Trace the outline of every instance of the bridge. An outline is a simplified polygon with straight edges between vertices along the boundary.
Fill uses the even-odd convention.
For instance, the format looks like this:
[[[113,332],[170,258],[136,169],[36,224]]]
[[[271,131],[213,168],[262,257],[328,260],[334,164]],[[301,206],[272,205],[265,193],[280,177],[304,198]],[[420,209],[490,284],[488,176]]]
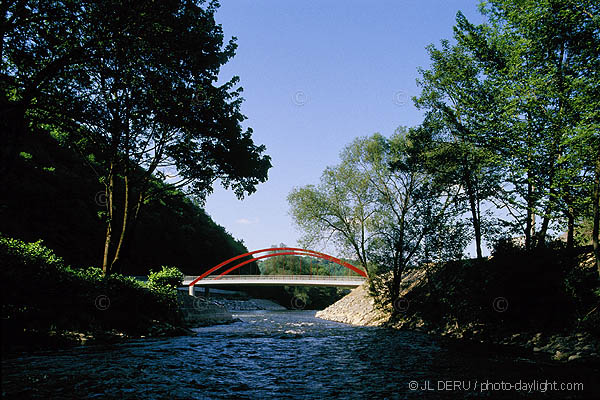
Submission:
[[[322,253],[307,249],[287,247],[261,249],[236,256],[229,259],[208,270],[198,277],[185,277],[183,284],[188,286],[189,294],[193,296],[195,285],[207,288],[218,286],[313,286],[356,287],[364,283],[368,275],[361,269],[338,258]],[[267,258],[286,255],[305,256],[323,259],[343,266],[356,274],[345,276],[308,275],[304,274],[293,275],[289,274],[281,275],[227,275],[246,264]],[[217,274],[214,273],[235,261],[239,263]],[[269,253],[256,257],[253,256],[260,253]],[[247,257],[251,257],[243,261],[240,260]]]
[[[331,276],[309,275],[236,275],[232,276],[209,276],[199,281],[194,283],[194,285],[205,287],[211,287],[228,285],[245,286],[326,286],[349,287],[355,287],[359,286],[365,282],[366,278],[359,276]],[[197,277],[194,276],[185,276],[183,283],[184,286],[189,286],[192,281]]]

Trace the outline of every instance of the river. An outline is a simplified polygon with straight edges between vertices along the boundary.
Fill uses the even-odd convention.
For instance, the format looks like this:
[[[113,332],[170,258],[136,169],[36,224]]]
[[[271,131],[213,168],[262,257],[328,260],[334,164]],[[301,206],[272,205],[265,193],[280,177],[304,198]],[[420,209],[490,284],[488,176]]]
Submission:
[[[395,331],[379,328],[350,326],[314,318],[314,311],[255,311],[235,314],[242,322],[196,329],[198,336],[133,340],[120,344],[88,346],[18,355],[2,361],[2,398],[28,398],[51,399],[69,398],[180,399],[338,399],[503,398],[600,398],[600,386],[593,380],[600,375],[598,368],[555,364],[477,348],[453,345],[420,333]]]

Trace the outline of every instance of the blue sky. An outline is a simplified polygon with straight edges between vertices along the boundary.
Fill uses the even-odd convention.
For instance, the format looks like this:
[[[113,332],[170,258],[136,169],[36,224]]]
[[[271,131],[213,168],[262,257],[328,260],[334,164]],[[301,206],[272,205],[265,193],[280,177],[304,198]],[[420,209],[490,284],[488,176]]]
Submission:
[[[259,185],[257,192],[241,201],[231,192],[216,186],[213,194],[208,197],[205,208],[215,221],[252,250],[282,243],[295,246],[301,234],[294,225],[286,198],[293,187],[317,183],[325,167],[337,164],[340,151],[355,138],[379,132],[387,136],[397,127],[419,125],[423,114],[412,105],[411,97],[420,93],[416,83],[419,67],[428,68],[429,60],[425,46],[439,43],[442,38],[451,39],[456,14],[459,9],[474,23],[484,21],[477,9],[478,0],[366,1],[307,1],[223,0],[216,16],[227,38],[237,36],[237,55],[221,69],[222,80],[238,75],[244,88],[242,112],[249,118],[243,124],[253,128],[255,143],[265,145],[273,163],[267,183]]]

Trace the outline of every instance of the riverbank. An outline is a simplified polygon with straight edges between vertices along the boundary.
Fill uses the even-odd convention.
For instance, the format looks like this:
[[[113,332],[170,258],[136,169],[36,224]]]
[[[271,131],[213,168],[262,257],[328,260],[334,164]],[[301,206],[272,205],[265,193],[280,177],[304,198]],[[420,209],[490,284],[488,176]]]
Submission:
[[[181,301],[170,287],[137,282],[134,278],[115,274],[105,276],[99,268],[75,269],[67,265],[49,249],[40,242],[30,243],[0,236],[0,282],[2,286],[2,353],[26,350],[36,350],[92,343],[112,343],[133,338],[169,336],[192,334],[191,325],[182,318]],[[209,312],[214,312],[215,308],[205,307]]]
[[[539,332],[517,332],[509,334],[505,332],[490,333],[481,326],[454,326],[432,327],[423,322],[394,318],[390,309],[383,309],[376,307],[374,299],[369,295],[365,285],[355,289],[345,297],[327,308],[316,313],[316,318],[359,326],[377,326],[403,330],[424,332],[436,336],[478,343],[520,348],[532,354],[543,354],[552,360],[568,362],[579,361],[589,361],[600,363],[600,340],[587,332],[575,331],[563,333]]]
[[[12,345],[3,347],[3,352],[12,353],[26,351],[56,349],[87,345],[123,343],[127,341],[136,339],[187,336],[192,336],[196,335],[194,328],[238,322],[240,319],[233,318],[232,314],[221,302],[201,297],[190,297],[187,292],[177,291],[177,300],[181,319],[171,323],[164,320],[154,319],[144,323],[145,327],[143,331],[133,332],[121,329],[104,328],[97,326],[91,326],[87,329],[52,329],[48,331],[33,329],[24,330],[19,337],[19,341],[13,341]],[[132,319],[136,319],[135,315],[131,315]],[[107,303],[108,307],[105,311],[111,306]]]
[[[452,285],[444,283],[449,281],[436,280],[437,289],[436,293],[454,293],[455,287],[468,284],[463,280],[464,276],[454,270],[454,266],[448,266],[449,271],[420,271],[407,274],[403,282],[400,297],[393,306],[381,307],[369,293],[366,284],[353,290],[349,295],[316,314],[318,318],[361,326],[378,326],[401,330],[412,330],[450,339],[497,346],[520,349],[531,354],[562,362],[585,362],[600,363],[600,338],[594,329],[598,308],[593,308],[577,322],[572,316],[562,315],[564,325],[541,323],[532,316],[530,321],[526,321],[506,315],[509,307],[528,307],[521,298],[517,304],[516,296],[505,298],[494,294],[487,304],[476,304],[482,299],[462,293],[451,298],[442,296],[437,304],[452,301],[457,306],[445,308],[437,306],[446,312],[441,315],[439,310],[432,318],[431,279],[452,273]],[[589,256],[584,254],[577,266],[581,273],[593,272],[593,261]],[[458,315],[454,307],[469,311]],[[559,314],[559,310],[551,309],[546,312]],[[549,294],[559,296],[557,292]]]

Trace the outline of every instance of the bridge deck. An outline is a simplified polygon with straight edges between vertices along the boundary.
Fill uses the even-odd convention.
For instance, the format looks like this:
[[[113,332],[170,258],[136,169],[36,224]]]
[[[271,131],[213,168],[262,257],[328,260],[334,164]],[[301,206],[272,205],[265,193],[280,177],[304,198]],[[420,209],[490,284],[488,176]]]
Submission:
[[[224,285],[247,286],[325,286],[348,287],[357,287],[364,283],[366,278],[358,276],[329,276],[307,275],[233,275],[218,276],[209,276],[197,282],[195,286],[203,287],[226,286]],[[185,276],[183,285],[189,285],[196,277],[192,276]]]

